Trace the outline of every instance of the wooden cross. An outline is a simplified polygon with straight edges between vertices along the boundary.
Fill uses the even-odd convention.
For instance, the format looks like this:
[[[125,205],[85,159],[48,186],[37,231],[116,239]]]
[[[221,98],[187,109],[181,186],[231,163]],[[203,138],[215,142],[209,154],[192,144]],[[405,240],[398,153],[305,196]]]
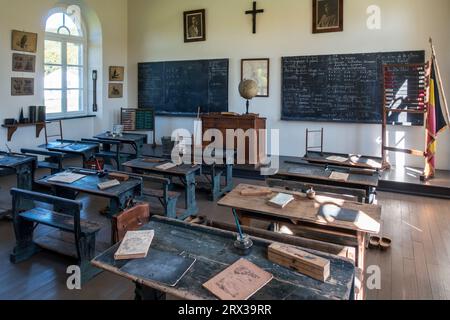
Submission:
[[[253,34],[256,34],[256,22],[257,14],[262,13],[264,13],[264,10],[262,9],[258,9],[257,11],[257,3],[255,0],[253,3],[253,10],[247,11],[246,10],[245,14],[251,14],[253,17]]]

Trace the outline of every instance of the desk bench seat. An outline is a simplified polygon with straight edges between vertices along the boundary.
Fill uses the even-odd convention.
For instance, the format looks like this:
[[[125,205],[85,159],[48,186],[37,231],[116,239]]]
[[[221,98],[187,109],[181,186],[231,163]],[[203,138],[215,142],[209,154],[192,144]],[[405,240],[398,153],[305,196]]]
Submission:
[[[47,209],[41,208],[35,208],[19,214],[19,216],[29,221],[41,224],[59,229],[68,232],[75,233],[75,228],[74,219],[72,216],[52,211]],[[89,235],[98,232],[102,227],[98,224],[90,221],[84,220],[80,220],[81,234]]]
[[[143,195],[155,198],[161,198],[161,199],[165,197],[164,192],[164,190],[160,190],[148,188],[144,188],[143,191]],[[180,193],[171,191],[168,191],[167,194],[169,200],[174,200],[179,198],[180,197]]]

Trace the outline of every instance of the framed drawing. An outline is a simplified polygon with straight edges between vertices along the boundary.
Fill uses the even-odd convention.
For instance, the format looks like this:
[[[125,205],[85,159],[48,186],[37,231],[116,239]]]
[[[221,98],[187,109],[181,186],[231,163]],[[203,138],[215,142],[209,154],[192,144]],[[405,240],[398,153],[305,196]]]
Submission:
[[[313,0],[313,33],[339,32],[343,31],[343,0]]]
[[[34,95],[34,78],[11,78],[11,95],[14,96],[30,96]]]
[[[199,10],[184,12],[184,42],[191,42],[206,41],[206,13],[205,9],[201,9],[203,10]]]
[[[124,81],[124,75],[125,69],[124,67],[112,66],[109,69],[109,81]]]
[[[110,83],[108,93],[109,91],[109,98],[113,99],[116,98],[122,98],[123,96],[123,84],[119,83]]]
[[[12,71],[15,72],[27,72],[34,73],[35,71],[36,60],[36,56],[23,54],[13,53],[12,58]]]
[[[243,59],[241,62],[241,80],[247,79],[250,80],[255,80],[258,84],[258,93],[257,97],[269,97],[270,77],[270,59]]]
[[[38,35],[35,33],[26,32],[14,30],[12,32],[12,50],[15,51],[27,52],[32,53],[36,53],[37,51],[37,41]]]

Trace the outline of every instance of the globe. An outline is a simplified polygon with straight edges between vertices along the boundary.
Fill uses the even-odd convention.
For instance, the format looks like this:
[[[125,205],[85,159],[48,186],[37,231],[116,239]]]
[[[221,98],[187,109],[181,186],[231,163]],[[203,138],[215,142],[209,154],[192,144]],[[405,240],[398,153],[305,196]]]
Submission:
[[[250,100],[257,96],[258,92],[258,85],[256,81],[252,80],[244,79],[239,85],[239,92],[242,98],[247,99],[245,100]]]

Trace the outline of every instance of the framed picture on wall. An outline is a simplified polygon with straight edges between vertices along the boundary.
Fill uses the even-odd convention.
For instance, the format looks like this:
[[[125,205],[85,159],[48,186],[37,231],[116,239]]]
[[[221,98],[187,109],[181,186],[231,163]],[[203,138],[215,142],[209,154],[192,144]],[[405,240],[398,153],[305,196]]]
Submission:
[[[38,34],[34,33],[33,33],[14,30],[12,32],[12,50],[15,51],[27,52],[32,53],[36,53],[37,51],[37,42]]]
[[[201,10],[196,10],[192,11],[184,12],[184,42],[191,42],[206,41],[206,13],[205,8]]]
[[[123,96],[123,84],[119,83],[110,83],[108,93],[109,91],[109,98],[113,99],[116,98],[122,98]]]
[[[124,77],[125,69],[124,67],[112,66],[109,69],[109,81],[124,81]]]
[[[27,72],[34,73],[35,71],[36,60],[36,56],[32,55],[13,53],[12,58],[12,71],[15,72]]]
[[[11,78],[11,95],[14,96],[30,96],[34,95],[34,78]]]
[[[270,71],[270,59],[265,58],[263,59],[243,59],[241,62],[241,80],[255,80],[258,84],[258,93],[257,97],[269,97]]]
[[[343,31],[343,4],[344,0],[313,0],[313,33],[339,32]]]

